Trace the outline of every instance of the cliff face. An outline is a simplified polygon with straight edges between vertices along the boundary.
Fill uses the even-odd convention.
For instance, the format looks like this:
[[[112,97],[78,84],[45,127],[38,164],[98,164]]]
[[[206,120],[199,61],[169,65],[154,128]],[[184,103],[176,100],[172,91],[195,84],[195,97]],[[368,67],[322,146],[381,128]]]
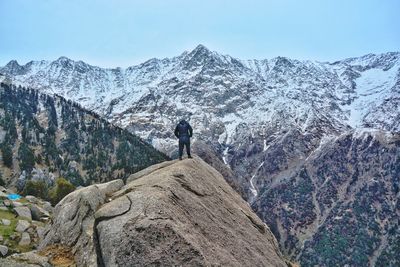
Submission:
[[[198,157],[181,161],[165,162],[146,169],[128,178],[128,184],[124,185],[120,179],[104,184],[90,186],[71,193],[56,206],[53,224],[48,227],[41,248],[56,243],[60,243],[72,247],[78,265],[103,266],[146,266],[150,265],[165,266],[286,266],[274,237],[267,226],[252,211],[247,203],[232,189],[218,172]]]

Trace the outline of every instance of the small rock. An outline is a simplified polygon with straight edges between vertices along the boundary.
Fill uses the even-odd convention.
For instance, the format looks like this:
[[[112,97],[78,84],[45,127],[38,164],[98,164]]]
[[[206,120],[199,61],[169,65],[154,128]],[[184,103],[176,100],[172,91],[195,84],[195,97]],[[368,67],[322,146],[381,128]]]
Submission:
[[[15,232],[11,234],[9,238],[9,239],[13,240],[17,240],[19,238],[19,234]]]
[[[0,198],[7,198],[7,194],[1,191],[0,192]]]
[[[8,208],[4,206],[0,206],[0,210],[2,210],[7,211],[8,209]]]
[[[23,207],[18,207],[14,208],[15,212],[19,215],[18,216],[24,217],[30,220],[32,220],[32,217],[31,212],[29,208],[25,206],[21,206]]]
[[[18,207],[25,206],[23,204],[17,201],[12,201],[12,206],[14,207]]]
[[[1,243],[4,239],[2,235],[0,235],[0,241]]]
[[[34,229],[32,227],[28,229],[27,232],[32,235],[36,233]]]
[[[42,204],[43,209],[50,213],[54,212],[53,211],[53,208],[50,202],[44,202],[43,206]]]
[[[21,239],[19,243],[20,246],[26,246],[30,244],[31,242],[31,241],[30,237],[28,233],[24,232],[25,233],[22,233]]]
[[[11,224],[11,221],[7,219],[3,219],[1,220],[3,225],[8,226]]]
[[[29,228],[30,224],[28,221],[24,220],[19,220],[17,225],[16,227],[16,231],[21,233],[24,232],[25,232],[25,230]]]
[[[39,239],[43,239],[44,238],[45,228],[40,226],[38,226],[37,228],[36,226],[36,231],[39,238]]]
[[[0,245],[0,253],[2,257],[3,255],[3,257],[7,255],[8,251],[8,247],[6,246]]]
[[[24,197],[30,202],[33,203],[37,203],[38,201],[38,199],[34,196],[28,195]]]
[[[8,200],[4,200],[3,203],[6,207],[12,206],[11,205],[11,201],[7,199]]]
[[[0,186],[0,192],[5,192],[7,190],[2,186]]]

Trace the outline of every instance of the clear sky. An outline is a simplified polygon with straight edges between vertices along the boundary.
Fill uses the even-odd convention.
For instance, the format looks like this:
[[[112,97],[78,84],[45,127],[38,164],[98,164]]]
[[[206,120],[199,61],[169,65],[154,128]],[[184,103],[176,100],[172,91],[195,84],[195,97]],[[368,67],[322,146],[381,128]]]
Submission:
[[[286,56],[291,58],[330,61],[372,53],[400,51],[400,0],[225,0],[56,0],[0,0],[0,67],[15,58],[22,65],[31,60],[49,59],[53,60],[61,56],[66,56],[75,60],[82,60],[91,64],[105,67],[128,66],[137,64],[154,57],[171,57],[192,49],[200,43],[215,51],[243,59],[259,59]]]

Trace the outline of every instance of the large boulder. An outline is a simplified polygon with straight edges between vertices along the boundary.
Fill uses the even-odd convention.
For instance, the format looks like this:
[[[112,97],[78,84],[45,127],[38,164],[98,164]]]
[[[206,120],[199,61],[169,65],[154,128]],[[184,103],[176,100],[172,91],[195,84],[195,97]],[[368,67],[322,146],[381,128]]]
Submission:
[[[154,171],[132,182],[123,188],[125,195],[118,192],[114,195],[115,199],[98,210],[96,214],[96,229],[99,242],[99,264],[107,266],[115,266],[156,265],[166,266],[183,265],[230,266],[287,266],[281,256],[275,239],[268,228],[252,211],[244,200],[229,186],[218,172],[202,160],[197,158],[176,162]]]
[[[109,196],[114,192],[120,189],[124,184],[122,180],[116,180],[103,184],[93,185],[79,189],[69,194],[58,203],[54,209],[53,222],[46,227],[43,240],[41,242],[39,248],[44,249],[47,245],[60,244],[73,248],[72,252],[76,257],[78,266],[96,266],[97,262],[97,258],[93,241],[94,214],[97,209],[106,202]]]
[[[143,171],[135,177],[131,177],[130,182],[106,198],[99,197],[99,188],[105,184],[83,188],[69,195],[55,208],[54,221],[49,228],[41,247],[58,242],[73,247],[77,266],[229,266],[286,266],[275,239],[268,227],[259,219],[244,200],[230,187],[216,170],[199,158],[169,162]]]

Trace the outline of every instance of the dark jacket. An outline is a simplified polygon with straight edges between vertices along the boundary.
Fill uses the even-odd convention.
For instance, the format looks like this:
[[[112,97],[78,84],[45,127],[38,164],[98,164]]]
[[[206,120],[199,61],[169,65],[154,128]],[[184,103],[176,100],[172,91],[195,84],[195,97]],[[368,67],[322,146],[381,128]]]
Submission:
[[[193,130],[189,123],[184,120],[183,120],[179,122],[175,129],[174,133],[177,138],[179,138],[179,141],[182,142],[188,142],[190,141],[190,137],[192,137],[193,131]]]

